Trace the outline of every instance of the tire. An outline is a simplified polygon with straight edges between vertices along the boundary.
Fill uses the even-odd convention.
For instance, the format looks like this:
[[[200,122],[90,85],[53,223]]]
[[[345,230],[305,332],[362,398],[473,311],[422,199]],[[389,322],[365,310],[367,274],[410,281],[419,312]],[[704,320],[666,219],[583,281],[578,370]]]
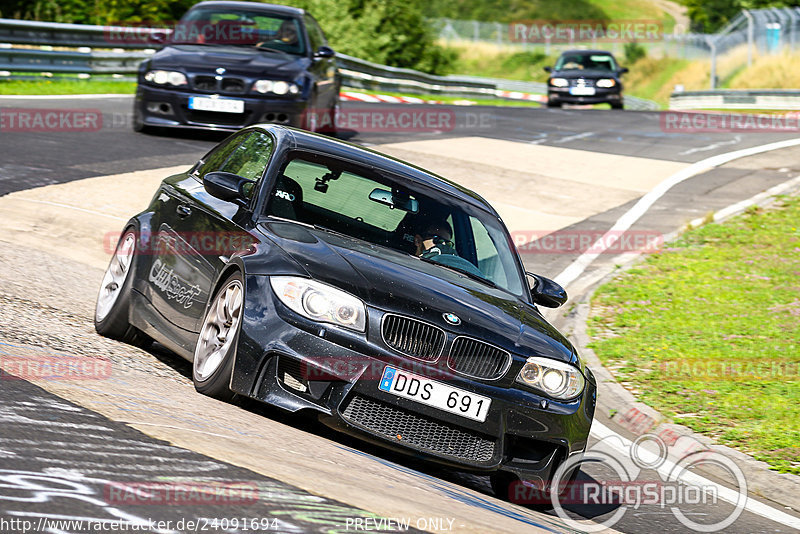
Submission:
[[[135,270],[137,237],[133,227],[129,227],[123,233],[112,256],[103,278],[96,302],[94,321],[95,329],[100,335],[118,340],[144,348],[148,347],[152,342],[150,338],[129,323],[130,299],[131,286],[133,282],[130,272]]]
[[[562,103],[560,102],[552,102],[548,100],[547,104],[546,104],[548,108],[560,108],[562,107]]]
[[[136,103],[134,103],[134,107],[132,117],[132,128],[134,132],[143,133],[151,133],[155,131],[153,127],[145,125],[141,114]]]
[[[214,293],[208,304],[194,353],[192,375],[195,388],[200,393],[225,401],[232,401],[236,396],[229,387],[242,319],[244,296],[244,285],[241,273],[237,271],[229,276]]]
[[[624,104],[622,103],[610,103],[611,109],[618,110],[623,110],[624,108]]]

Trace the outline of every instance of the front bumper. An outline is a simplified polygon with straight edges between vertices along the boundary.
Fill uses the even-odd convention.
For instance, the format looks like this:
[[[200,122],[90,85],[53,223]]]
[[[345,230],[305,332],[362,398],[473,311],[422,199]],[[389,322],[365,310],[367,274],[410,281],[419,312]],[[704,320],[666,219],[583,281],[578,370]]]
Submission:
[[[318,412],[323,422],[332,427],[388,448],[460,469],[488,473],[503,470],[530,481],[547,481],[555,469],[564,459],[585,449],[595,408],[596,386],[589,379],[583,394],[573,401],[561,402],[504,384],[459,376],[440,366],[432,366],[394,352],[383,341],[379,331],[384,310],[368,307],[367,335],[328,325],[321,325],[297,315],[275,299],[266,276],[248,276],[245,314],[231,386],[236,392],[291,411],[304,409]],[[493,399],[485,422],[474,421],[379,390],[378,384],[385,365],[399,367]],[[513,366],[509,373],[516,373],[519,367]]]
[[[548,89],[548,101],[554,103],[578,104],[623,103],[623,99],[620,87],[608,88],[595,88],[595,95],[572,95],[569,93],[570,87],[558,88],[550,86]]]
[[[156,88],[142,84],[138,84],[134,105],[134,113],[144,126],[200,129],[213,130],[237,130],[250,125],[260,123],[274,123],[303,128],[304,115],[308,105],[307,100],[248,95],[239,95],[221,96],[221,98],[244,100],[244,113],[231,113],[189,110],[189,98],[193,96],[210,97],[209,93],[197,93],[190,90]]]

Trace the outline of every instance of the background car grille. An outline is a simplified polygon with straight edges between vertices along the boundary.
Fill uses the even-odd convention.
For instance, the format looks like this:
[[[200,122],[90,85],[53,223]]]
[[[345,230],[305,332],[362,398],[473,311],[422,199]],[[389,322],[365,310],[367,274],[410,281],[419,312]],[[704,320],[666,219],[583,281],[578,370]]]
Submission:
[[[489,438],[452,425],[436,421],[427,417],[356,394],[349,402],[342,414],[348,420],[386,438],[422,449],[476,463],[486,463],[492,459],[496,442]]]
[[[244,80],[238,78],[224,77],[220,80],[217,80],[215,76],[205,76],[199,75],[194,77],[193,84],[195,89],[206,91],[219,91],[228,93],[239,94],[245,92],[245,84]]]
[[[415,358],[428,361],[433,361],[437,359],[445,340],[445,334],[441,329],[423,322],[400,316],[390,314],[385,316],[382,327],[382,332],[385,343],[394,349],[402,353]]]
[[[569,80],[569,84],[573,87],[577,86],[582,85],[586,87],[594,87],[597,80],[585,78],[574,78]],[[583,83],[579,83],[579,80],[583,80]]]
[[[506,370],[511,357],[509,353],[484,342],[466,337],[459,337],[453,342],[448,360],[448,367],[457,372],[474,377],[486,379],[495,379],[501,377]]]

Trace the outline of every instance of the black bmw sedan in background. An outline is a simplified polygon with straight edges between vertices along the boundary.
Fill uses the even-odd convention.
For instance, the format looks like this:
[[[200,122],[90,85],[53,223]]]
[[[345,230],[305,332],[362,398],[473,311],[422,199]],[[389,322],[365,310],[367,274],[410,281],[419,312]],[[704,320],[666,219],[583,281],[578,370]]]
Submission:
[[[252,2],[210,1],[199,3],[187,12],[173,30],[166,45],[149,59],[140,64],[132,124],[136,131],[157,127],[233,130],[256,123],[276,123],[315,130],[319,128],[317,117],[324,116],[329,132],[337,110],[340,85],[334,56],[317,21],[302,9]]]
[[[564,104],[594,104],[609,103],[612,109],[624,109],[624,100],[622,95],[623,87],[621,76],[629,70],[619,66],[612,53],[599,50],[570,50],[562,53],[554,67],[544,67],[549,74],[547,107],[560,107]]]

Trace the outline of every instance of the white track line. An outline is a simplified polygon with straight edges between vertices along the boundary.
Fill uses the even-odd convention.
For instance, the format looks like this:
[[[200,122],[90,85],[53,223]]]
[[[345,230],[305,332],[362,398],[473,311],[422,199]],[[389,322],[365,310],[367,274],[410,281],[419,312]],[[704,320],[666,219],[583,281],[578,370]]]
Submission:
[[[602,254],[617,241],[622,233],[626,231],[647,212],[651,206],[674,186],[692,177],[721,165],[740,158],[774,150],[800,145],[800,138],[758,146],[722,154],[704,159],[687,167],[667,178],[646,194],[629,210],[617,220],[613,227],[590,247],[593,252],[586,252],[582,254],[557,276],[554,280],[565,288],[578,279],[594,260]]]
[[[790,527],[796,530],[800,530],[800,519],[763,503],[748,497],[745,502],[744,509],[750,512],[776,522]],[[716,486],[719,498],[732,504],[736,505],[741,496],[737,491],[702,477],[691,471],[685,469],[678,478],[689,485],[705,487]],[[632,442],[616,433],[595,419],[591,428],[591,434],[599,439],[611,437],[616,437],[621,441],[613,440],[605,440],[605,444],[618,450],[622,456],[630,454]],[[655,462],[658,456],[643,447],[639,447],[637,453],[645,463]],[[668,477],[676,465],[667,458],[657,470],[661,474]]]

